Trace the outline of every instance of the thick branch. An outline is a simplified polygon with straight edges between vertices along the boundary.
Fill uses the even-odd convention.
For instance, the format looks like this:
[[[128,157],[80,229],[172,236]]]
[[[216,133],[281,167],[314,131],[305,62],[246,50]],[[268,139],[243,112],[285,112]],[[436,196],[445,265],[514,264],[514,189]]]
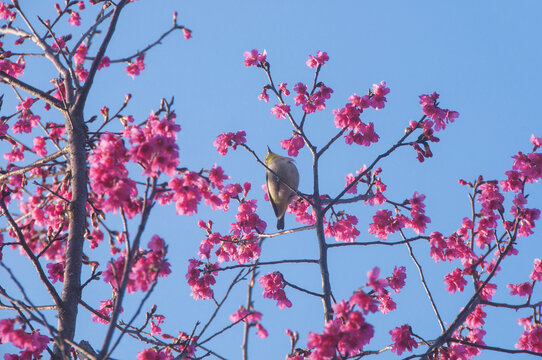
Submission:
[[[37,97],[58,109],[63,110],[64,108],[62,102],[46,93],[8,74],[3,71],[0,71],[0,79],[6,83],[21,89],[27,92],[32,95]]]

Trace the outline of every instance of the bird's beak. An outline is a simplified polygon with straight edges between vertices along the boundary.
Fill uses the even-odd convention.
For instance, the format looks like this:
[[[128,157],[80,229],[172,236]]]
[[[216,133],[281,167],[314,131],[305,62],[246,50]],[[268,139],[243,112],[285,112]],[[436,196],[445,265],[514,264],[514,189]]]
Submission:
[[[268,153],[272,153],[272,152],[269,147],[268,145],[267,147]]]

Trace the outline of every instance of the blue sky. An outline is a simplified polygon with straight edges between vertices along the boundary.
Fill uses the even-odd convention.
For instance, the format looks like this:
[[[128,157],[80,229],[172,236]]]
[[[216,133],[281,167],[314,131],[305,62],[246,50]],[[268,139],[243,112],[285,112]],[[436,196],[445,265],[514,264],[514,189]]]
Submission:
[[[85,114],[89,118],[104,105],[117,108],[129,91],[134,97],[126,112],[142,121],[159,103],[161,97],[175,97],[175,107],[182,129],[179,139],[181,165],[197,171],[219,163],[235,182],[252,182],[251,196],[258,200],[260,215],[274,231],[274,216],[270,205],[263,200],[264,171],[247,152],[239,150],[220,157],[212,144],[218,133],[245,129],[249,145],[263,157],[267,144],[278,153],[280,140],[290,137],[291,129],[285,120],[277,120],[269,111],[275,100],[265,103],[256,99],[267,79],[261,70],[243,67],[243,52],[255,48],[267,52],[275,82],[287,82],[290,89],[296,82],[311,82],[314,73],[304,64],[309,54],[326,50],[330,57],[319,78],[334,91],[325,111],[309,117],[306,132],[321,147],[335,132],[332,109],[342,107],[352,93],[362,94],[373,84],[385,80],[391,90],[385,110],[367,112],[367,121],[373,121],[381,142],[369,148],[348,146],[340,140],[321,161],[322,191],[333,195],[343,190],[345,174],[358,170],[401,137],[409,121],[421,118],[418,95],[438,91],[442,106],[460,112],[460,118],[440,134],[441,142],[431,147],[435,156],[422,164],[416,162],[414,150],[405,148],[382,162],[382,177],[391,200],[403,200],[416,191],[426,194],[427,214],[432,220],[429,231],[453,232],[470,213],[466,189],[457,184],[459,178],[473,180],[481,173],[488,179],[502,179],[516,151],[531,151],[530,135],[542,136],[539,106],[541,77],[540,16],[542,5],[537,1],[447,2],[276,1],[271,3],[242,1],[214,2],[164,0],[157,2],[139,0],[126,8],[108,54],[113,59],[131,54],[151,42],[170,26],[173,10],[178,11],[180,22],[193,30],[193,39],[187,41],[175,33],[146,56],[146,70],[133,81],[118,64],[99,72]],[[330,255],[334,296],[343,300],[366,281],[366,272],[377,265],[388,275],[396,264],[407,266],[407,287],[396,299],[399,309],[386,316],[377,315],[368,317],[378,333],[368,349],[377,349],[392,342],[387,331],[408,322],[416,333],[430,339],[438,336],[438,327],[421,288],[416,270],[404,247],[362,247],[351,250],[338,249]],[[193,302],[184,279],[188,258],[194,257],[204,233],[195,226],[199,218],[216,220],[216,231],[227,232],[235,214],[214,213],[202,207],[200,214],[190,217],[176,216],[173,209],[156,209],[146,232],[148,240],[156,232],[169,243],[169,257],[174,273],[160,284],[148,304],[158,304],[158,313],[169,315],[164,330],[174,334],[179,330],[190,332],[196,320],[209,316],[212,303]],[[251,358],[262,358],[262,348],[268,359],[284,358],[290,346],[284,328],[300,331],[302,348],[308,332],[322,330],[321,302],[288,288],[287,293],[294,304],[291,309],[278,310],[272,301],[260,298],[261,288],[256,285],[255,307],[264,313],[262,322],[271,335],[265,341],[252,337]],[[429,275],[429,284],[448,323],[467,299],[464,294],[450,296],[444,289],[443,275],[457,265],[436,265],[428,256],[429,247],[421,243],[413,248]],[[316,239],[311,232],[270,239],[264,246],[263,259],[316,258]],[[520,256],[504,263],[500,284],[524,281],[530,272],[533,258],[542,256],[539,231],[519,245]],[[512,348],[522,330],[511,313],[497,310],[488,316],[486,344]],[[280,269],[287,279],[317,292],[321,282],[315,265],[262,268],[261,274]],[[229,359],[240,358],[241,330],[239,326],[213,344],[218,353]],[[376,209],[358,204],[343,208],[359,218],[360,241],[377,240],[366,231]],[[309,192],[312,186],[310,157],[305,148],[296,161],[301,174],[300,191]],[[245,301],[243,284],[235,291],[216,327],[228,324],[227,316]],[[80,310],[80,338],[100,336],[104,327],[89,324],[89,313]],[[114,358],[132,359],[142,346],[127,339]],[[108,297],[108,288],[97,288],[88,294],[95,305]],[[529,187],[533,204],[542,204],[539,183]],[[49,75],[28,72],[25,79],[48,81]],[[53,8],[44,2],[31,11],[52,14]],[[485,352],[479,359],[498,359],[506,356]],[[137,301],[136,296],[128,298],[126,314]],[[286,216],[286,227],[295,226],[293,216]],[[403,358],[388,352],[381,359]],[[20,1],[24,9],[32,4]],[[43,72],[52,70],[44,64]]]

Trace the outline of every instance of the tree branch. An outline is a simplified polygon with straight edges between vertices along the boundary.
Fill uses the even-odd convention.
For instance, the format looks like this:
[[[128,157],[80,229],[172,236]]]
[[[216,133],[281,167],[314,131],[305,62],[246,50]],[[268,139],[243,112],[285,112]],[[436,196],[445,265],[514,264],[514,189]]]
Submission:
[[[42,100],[60,110],[65,110],[62,102],[41,90],[34,87],[8,74],[3,71],[0,71],[0,79],[8,84],[16,87],[27,92],[28,93]]]

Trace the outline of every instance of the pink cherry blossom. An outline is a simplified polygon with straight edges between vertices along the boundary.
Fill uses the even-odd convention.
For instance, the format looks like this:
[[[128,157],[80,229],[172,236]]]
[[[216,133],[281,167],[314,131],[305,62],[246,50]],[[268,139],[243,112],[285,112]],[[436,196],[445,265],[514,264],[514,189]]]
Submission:
[[[378,308],[383,314],[387,314],[390,312],[395,310],[397,306],[396,304],[386,291],[383,295],[378,297],[378,299],[380,302]]]
[[[261,338],[265,338],[269,335],[267,331],[260,323],[262,316],[260,312],[256,311],[248,312],[242,305],[239,310],[230,316],[230,321],[234,322],[241,321],[247,323],[251,326],[255,326],[257,329],[257,336]]]
[[[135,76],[140,75],[140,72],[145,69],[144,60],[145,56],[144,52],[137,57],[137,58],[135,63],[131,62],[132,61],[129,62],[127,68],[126,66],[126,71],[134,80]]]
[[[483,310],[483,305],[478,305],[473,312],[472,312],[467,316],[466,323],[469,327],[474,328],[485,325],[485,321],[484,319],[487,315]]]
[[[86,57],[88,52],[88,49],[85,43],[81,43],[78,48],[77,48],[73,57],[74,61],[76,65],[80,65],[84,63]]]
[[[282,147],[282,148],[288,151],[288,155],[291,156],[296,157],[298,154],[300,149],[304,147],[305,143],[303,138],[300,136],[296,134],[294,134],[291,138],[283,140],[282,139],[280,143]]]
[[[286,87],[287,85],[287,83],[285,83],[281,82],[279,85],[279,89],[281,93],[282,92],[285,96],[289,96],[290,92]]]
[[[139,352],[136,357],[137,360],[169,360],[174,358],[170,355],[166,354],[166,352],[162,351],[152,348],[148,348]]]
[[[4,19],[9,21],[13,21],[14,20],[16,15],[15,11],[11,11],[3,2],[0,2],[0,19]]]
[[[307,346],[313,350],[310,356],[310,360],[326,360],[331,359],[339,354],[344,358],[362,351],[364,346],[368,344],[374,335],[374,329],[372,325],[367,323],[362,313],[353,309],[349,302],[343,301],[337,303],[333,306],[334,318],[326,323],[324,330],[321,334],[309,332]]]
[[[69,19],[68,20],[71,26],[80,26],[81,24],[81,19],[80,14],[74,11],[70,11],[71,15]]]
[[[533,290],[532,285],[532,284],[528,282],[523,282],[525,283],[517,284],[508,284],[507,286],[510,290],[510,294],[519,296],[524,297],[528,295],[531,295]]]
[[[405,350],[411,352],[413,348],[417,348],[418,346],[417,342],[412,338],[409,325],[406,324],[399,327],[393,328],[395,329],[389,331],[393,342],[391,351],[398,354],[396,355],[401,355]]]
[[[389,94],[390,90],[386,85],[386,81],[381,81],[380,84],[373,84],[372,88],[373,88],[372,92],[373,96],[371,98],[369,102],[369,105],[373,108],[377,110],[381,109],[385,107],[385,102],[387,102],[386,95]]]
[[[290,113],[290,106],[285,104],[276,104],[270,111],[275,117],[277,119],[283,119],[287,117],[288,113]]]
[[[539,324],[535,324],[533,325],[529,324],[525,326],[525,330],[515,345],[515,347],[523,350],[527,350],[542,353],[542,326]]]
[[[286,297],[284,290],[285,284],[281,272],[274,272],[266,275],[261,276],[259,279],[260,286],[264,287],[263,297],[277,300],[277,306],[282,310],[286,307],[291,307],[292,305],[291,301]]]
[[[534,281],[541,281],[542,279],[542,260],[537,258],[538,259],[534,259],[534,265],[533,270],[530,275],[530,279]]]
[[[306,65],[311,68],[315,68],[318,66],[323,66],[329,59],[329,55],[328,57],[327,52],[317,51],[317,52],[316,56],[310,55],[309,54],[309,58],[306,62]]]
[[[382,240],[386,240],[388,235],[393,233],[397,231],[405,226],[405,218],[400,215],[393,216],[392,212],[388,210],[380,209],[376,213],[373,217],[373,222],[369,226],[369,233],[374,234]]]
[[[464,274],[462,272],[459,268],[455,268],[450,274],[445,275],[445,282],[447,285],[447,291],[452,294],[456,292],[458,289],[461,293],[463,291],[465,286],[467,285],[467,281],[463,278]]]
[[[101,60],[99,66],[98,65],[98,70],[101,70],[102,68],[109,67],[110,65],[110,58],[108,56],[104,56]]]
[[[249,52],[248,51],[243,54],[245,58],[244,65],[247,67],[253,66],[257,66],[261,63],[264,63],[266,60],[266,56],[267,54],[265,49],[263,53],[259,53],[257,49],[254,49]]]
[[[406,268],[403,266],[399,267],[395,266],[394,269],[392,276],[388,278],[388,282],[391,289],[393,289],[395,293],[399,293],[401,289],[405,286],[405,280],[407,276],[406,273]]]
[[[346,214],[335,221],[328,223],[324,229],[324,233],[326,237],[334,237],[336,241],[347,242],[354,242],[360,234],[359,230],[355,226],[358,222],[357,217],[350,215]]]
[[[214,292],[210,287],[216,283],[215,276],[219,275],[216,271],[219,267],[217,263],[213,264],[207,264],[195,259],[189,259],[189,264],[188,271],[185,278],[187,279],[192,291],[191,296],[196,300],[212,299]]]
[[[217,136],[217,140],[213,144],[217,149],[217,150],[221,155],[225,155],[227,152],[229,146],[234,150],[236,150],[237,145],[246,143],[246,132],[241,130],[234,134],[230,132],[221,134]]]
[[[532,134],[530,140],[531,142],[534,146],[532,151],[534,152],[535,151],[540,147],[542,146],[542,137],[536,137],[534,136],[536,135]]]
[[[63,282],[64,280],[64,264],[62,263],[48,263],[46,266],[48,270],[49,277],[52,281],[53,284],[57,282],[58,281]]]
[[[258,97],[258,99],[264,101],[264,102],[268,102],[269,100],[269,95],[267,93],[267,88],[264,87]]]
[[[25,62],[24,57],[19,57],[16,63],[13,62],[9,60],[0,60],[0,71],[3,71],[10,75],[14,77],[17,77],[23,74],[25,69]]]
[[[383,278],[378,278],[380,273],[380,269],[378,267],[374,267],[373,269],[368,272],[367,273],[368,281],[365,285],[372,287],[373,290],[381,296],[385,295],[386,293],[385,287],[388,286],[388,280]]]

